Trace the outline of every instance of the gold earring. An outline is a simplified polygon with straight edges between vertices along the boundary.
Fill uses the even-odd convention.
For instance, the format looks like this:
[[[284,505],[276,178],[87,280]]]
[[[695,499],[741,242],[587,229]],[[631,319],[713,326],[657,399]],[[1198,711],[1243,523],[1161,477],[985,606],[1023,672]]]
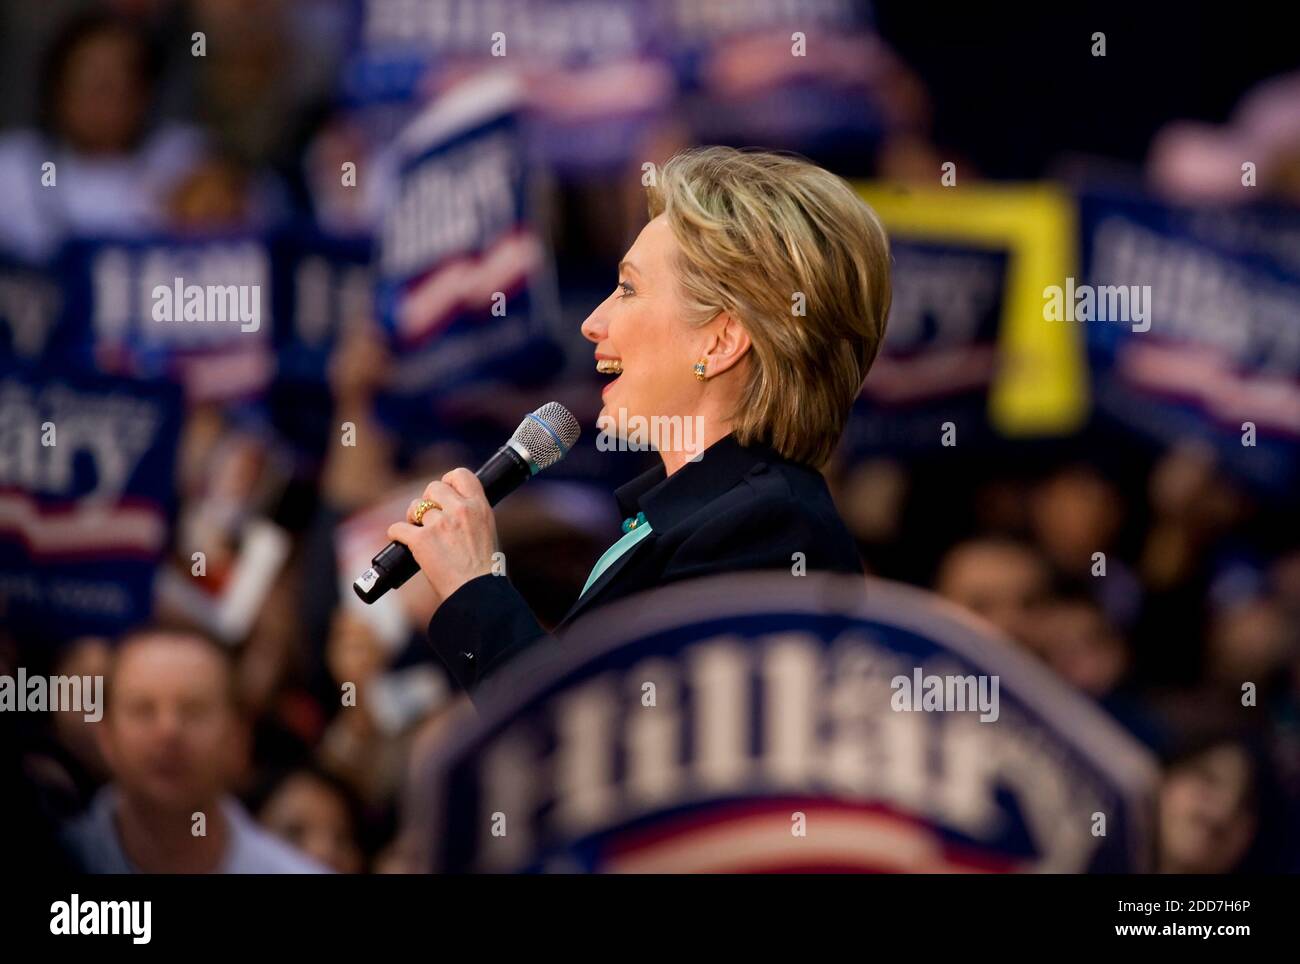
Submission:
[[[706,371],[707,359],[703,358],[693,366],[693,368],[696,378],[700,381],[706,381]]]

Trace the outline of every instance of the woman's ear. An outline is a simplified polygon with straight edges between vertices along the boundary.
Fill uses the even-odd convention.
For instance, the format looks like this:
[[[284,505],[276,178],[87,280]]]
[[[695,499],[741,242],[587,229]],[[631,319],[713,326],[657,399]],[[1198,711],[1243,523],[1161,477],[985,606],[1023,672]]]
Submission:
[[[731,313],[723,311],[713,319],[706,352],[708,377],[712,377],[728,370],[740,362],[751,347],[750,337],[744,326]]]

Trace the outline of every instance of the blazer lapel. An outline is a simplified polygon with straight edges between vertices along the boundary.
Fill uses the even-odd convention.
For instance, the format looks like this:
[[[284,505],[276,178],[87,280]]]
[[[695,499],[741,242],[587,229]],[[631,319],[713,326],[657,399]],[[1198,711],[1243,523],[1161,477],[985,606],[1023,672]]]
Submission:
[[[737,484],[749,472],[761,463],[780,460],[780,456],[764,444],[741,446],[733,435],[728,435],[706,448],[699,458],[683,466],[669,478],[662,463],[617,489],[615,495],[623,516],[631,516],[642,510],[653,528],[651,534],[622,554],[573,605],[559,624],[565,625],[582,613],[599,598],[632,556],[660,534],[672,530]]]
[[[589,606],[627,563],[629,559],[647,544],[655,540],[657,533],[653,531],[650,534],[622,553],[575,602],[562,619],[561,625],[566,625]]]

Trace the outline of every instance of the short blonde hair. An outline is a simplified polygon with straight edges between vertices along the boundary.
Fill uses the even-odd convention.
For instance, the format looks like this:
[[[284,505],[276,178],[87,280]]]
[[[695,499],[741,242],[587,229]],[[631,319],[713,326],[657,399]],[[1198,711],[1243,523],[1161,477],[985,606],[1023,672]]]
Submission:
[[[820,468],[829,460],[883,338],[891,297],[888,237],[874,212],[842,179],[802,159],[782,154],[711,147],[681,152],[666,163],[647,192],[650,218],[664,213],[680,250],[677,268],[691,323],[702,325],[725,309],[748,331],[752,345],[749,376],[732,421],[740,443],[765,442],[787,458]]]

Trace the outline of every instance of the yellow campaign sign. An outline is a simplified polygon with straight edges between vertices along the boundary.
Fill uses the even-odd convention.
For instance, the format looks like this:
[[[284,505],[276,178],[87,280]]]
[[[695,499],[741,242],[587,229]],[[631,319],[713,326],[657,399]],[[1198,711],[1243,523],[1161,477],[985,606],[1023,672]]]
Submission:
[[[1008,278],[999,330],[999,367],[990,390],[989,421],[999,433],[1011,437],[1069,433],[1084,423],[1090,403],[1083,339],[1079,326],[1044,320],[1043,291],[1049,285],[1062,285],[1078,266],[1076,205],[1070,193],[1054,185],[981,183],[972,186],[923,188],[863,181],[855,186],[859,194],[877,211],[891,236],[924,242],[968,243],[1008,249]]]

